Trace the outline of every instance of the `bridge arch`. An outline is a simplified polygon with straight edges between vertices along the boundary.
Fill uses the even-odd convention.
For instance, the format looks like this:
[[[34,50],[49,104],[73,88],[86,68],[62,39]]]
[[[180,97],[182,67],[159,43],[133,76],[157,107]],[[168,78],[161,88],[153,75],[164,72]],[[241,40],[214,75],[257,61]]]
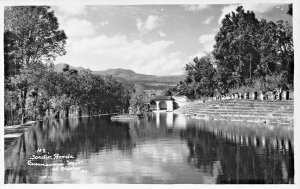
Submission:
[[[174,110],[174,106],[173,105],[174,99],[170,96],[159,96],[155,97],[152,101],[154,101],[156,104],[156,111],[163,110],[172,111]]]
[[[162,110],[167,110],[167,105],[166,101],[160,101],[159,104],[159,109]]]

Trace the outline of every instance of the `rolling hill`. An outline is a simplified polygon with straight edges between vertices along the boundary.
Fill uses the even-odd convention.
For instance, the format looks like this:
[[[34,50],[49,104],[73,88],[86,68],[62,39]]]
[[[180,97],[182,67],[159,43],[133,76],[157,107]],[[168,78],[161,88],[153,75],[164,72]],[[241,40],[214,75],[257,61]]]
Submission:
[[[116,68],[118,69],[111,69],[100,71],[93,71],[92,69],[92,73],[95,74],[105,76],[110,75],[120,81],[125,81],[130,82],[141,85],[144,89],[149,90],[162,90],[168,87],[175,86],[181,81],[184,80],[185,76],[183,75],[161,76],[152,75],[140,74],[128,69]],[[62,71],[64,64],[65,63],[61,63],[54,65],[56,71]],[[84,70],[86,69],[82,67],[74,67],[70,66],[71,69],[75,69],[79,71]]]

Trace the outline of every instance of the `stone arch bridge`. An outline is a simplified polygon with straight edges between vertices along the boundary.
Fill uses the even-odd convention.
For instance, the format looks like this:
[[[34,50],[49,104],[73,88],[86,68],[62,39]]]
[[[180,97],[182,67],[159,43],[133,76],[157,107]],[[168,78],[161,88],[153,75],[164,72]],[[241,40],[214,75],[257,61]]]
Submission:
[[[151,104],[155,103],[156,107],[156,111],[163,110],[169,111],[173,111],[174,109],[174,103],[175,99],[171,96],[157,96],[151,100],[150,104],[153,103]]]

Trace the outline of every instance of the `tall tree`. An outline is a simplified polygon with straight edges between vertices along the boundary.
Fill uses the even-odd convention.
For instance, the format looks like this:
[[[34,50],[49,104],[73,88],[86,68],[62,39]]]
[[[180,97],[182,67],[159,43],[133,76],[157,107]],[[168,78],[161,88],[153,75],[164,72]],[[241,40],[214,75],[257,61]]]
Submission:
[[[224,73],[230,82],[228,84],[233,87],[237,87],[247,83],[247,80],[251,79],[255,70],[257,69],[257,64],[260,58],[260,55],[257,49],[259,46],[259,38],[257,38],[257,31],[259,28],[259,22],[256,18],[254,13],[249,11],[245,12],[243,8],[240,6],[236,9],[237,13],[233,12],[231,14],[227,14],[222,21],[222,26],[217,34],[215,38],[216,42],[213,53],[216,59],[218,64],[218,68],[222,69]]]
[[[14,82],[20,95],[21,101],[22,122],[25,122],[26,102],[27,94],[32,83],[28,83],[27,75],[28,71],[35,71],[36,64],[50,62],[58,56],[66,54],[65,48],[66,40],[67,38],[63,30],[59,30],[59,25],[53,11],[50,11],[50,7],[42,6],[16,6],[12,7],[5,7],[4,16],[4,31],[5,33],[4,38],[5,72],[6,70],[5,77],[15,76]],[[19,72],[22,74],[18,76]]]
[[[11,53],[15,59],[10,59],[6,61],[6,64],[10,64],[11,61],[16,62],[22,66],[26,65],[33,64],[40,61],[46,61],[50,62],[58,56],[64,55],[66,53],[65,48],[66,40],[67,38],[63,30],[60,30],[57,18],[54,14],[54,11],[50,11],[50,7],[44,6],[16,6],[12,7],[5,7],[4,16],[4,30],[7,35],[8,41],[13,41],[12,46],[7,53]]]
[[[282,74],[282,79],[292,85],[293,83],[293,70],[294,68],[292,30],[287,22],[279,21],[275,23],[271,21],[267,22],[265,19],[257,20],[254,13],[250,11],[245,12],[243,8],[239,6],[236,11],[226,15],[222,22],[222,26],[215,37],[216,43],[214,47],[213,54],[216,59],[217,65],[221,78],[226,81],[227,88],[237,88],[246,85],[252,85],[256,79],[262,78],[266,82],[266,77],[270,76],[274,77],[279,74]]]
[[[38,63],[29,66],[25,68],[20,68],[20,73],[11,77],[10,78],[10,85],[12,86],[11,90],[12,89],[18,93],[20,107],[20,111],[19,115],[21,116],[22,123],[24,123],[26,119],[26,117],[30,115],[32,108],[28,103],[29,97],[32,97],[36,99],[37,89],[37,88],[40,78],[44,77],[45,65],[41,64],[42,63]]]

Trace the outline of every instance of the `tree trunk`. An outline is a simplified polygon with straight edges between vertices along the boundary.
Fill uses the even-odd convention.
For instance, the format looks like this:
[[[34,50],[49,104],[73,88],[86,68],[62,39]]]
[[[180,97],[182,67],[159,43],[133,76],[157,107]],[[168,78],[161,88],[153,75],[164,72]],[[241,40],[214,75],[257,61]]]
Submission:
[[[78,117],[81,117],[82,115],[82,110],[80,106],[78,109]]]
[[[47,115],[49,119],[51,115],[50,114],[50,108],[48,106],[47,111]]]
[[[10,113],[4,113],[4,124],[5,126],[8,125],[8,121],[9,117],[11,117]]]
[[[35,108],[39,106],[38,97],[38,90],[35,97],[35,106],[34,104]],[[34,113],[34,121],[36,121],[38,116],[39,118],[40,116],[40,112],[39,111],[36,113]],[[37,116],[37,114],[38,114],[38,115]]]
[[[65,118],[69,118],[69,111],[70,107],[66,107],[65,110]]]
[[[92,108],[88,107],[88,115],[90,118],[91,114],[91,109]]]
[[[60,111],[59,110],[55,112],[54,117],[57,119],[59,119],[60,113]]]
[[[26,121],[25,115],[26,111],[26,104],[27,92],[27,88],[25,88],[23,92],[21,90],[21,98],[22,102],[21,105],[21,124],[24,124]]]

